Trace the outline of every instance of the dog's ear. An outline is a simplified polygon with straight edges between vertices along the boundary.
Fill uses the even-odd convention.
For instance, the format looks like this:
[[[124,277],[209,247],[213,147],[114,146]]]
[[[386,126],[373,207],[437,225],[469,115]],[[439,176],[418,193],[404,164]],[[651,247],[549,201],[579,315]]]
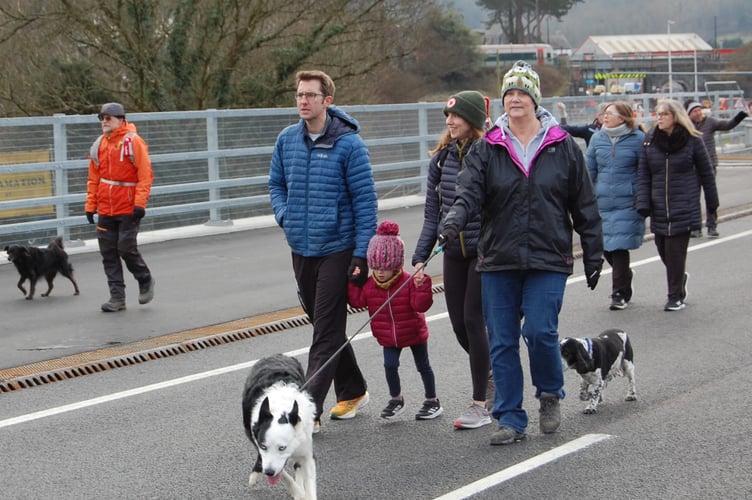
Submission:
[[[293,427],[295,426],[300,422],[299,409],[297,400],[295,400],[292,409],[288,415],[289,422]]]
[[[271,419],[272,418],[272,414],[270,410],[270,406],[268,397],[265,397],[261,404],[259,411],[259,415],[258,419],[259,421]]]

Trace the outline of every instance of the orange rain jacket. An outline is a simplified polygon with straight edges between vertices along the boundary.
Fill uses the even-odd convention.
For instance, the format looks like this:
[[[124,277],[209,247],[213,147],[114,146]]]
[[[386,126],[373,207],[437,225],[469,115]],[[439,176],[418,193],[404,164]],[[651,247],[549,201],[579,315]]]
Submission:
[[[100,215],[109,216],[132,214],[135,206],[146,208],[153,180],[153,171],[146,143],[136,132],[136,125],[125,121],[123,125],[108,135],[103,135],[99,144],[98,151],[90,154],[85,212],[96,212]]]

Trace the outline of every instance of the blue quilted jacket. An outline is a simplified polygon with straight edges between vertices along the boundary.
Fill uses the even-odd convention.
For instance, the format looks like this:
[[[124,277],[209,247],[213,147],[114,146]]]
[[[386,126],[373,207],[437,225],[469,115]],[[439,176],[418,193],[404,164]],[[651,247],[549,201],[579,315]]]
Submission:
[[[608,251],[636,249],[640,247],[643,241],[645,230],[645,219],[635,209],[637,190],[637,169],[645,135],[641,130],[636,129],[621,137],[614,143],[606,132],[602,129],[592,136],[586,155],[586,163],[594,186],[602,221],[604,240],[604,250]]]
[[[351,249],[354,255],[365,259],[369,241],[375,232],[377,224],[377,199],[368,150],[359,134],[360,126],[356,120],[333,105],[327,109],[328,117],[327,124],[321,136],[314,142],[309,138],[303,120],[286,128],[279,134],[272,155],[269,179],[269,188],[272,208],[277,222],[284,232],[292,252],[307,257],[320,257]]]

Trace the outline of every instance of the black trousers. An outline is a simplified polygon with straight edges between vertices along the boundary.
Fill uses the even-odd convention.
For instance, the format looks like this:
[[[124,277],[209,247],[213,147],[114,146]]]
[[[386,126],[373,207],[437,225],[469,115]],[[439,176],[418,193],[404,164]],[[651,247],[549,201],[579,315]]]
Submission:
[[[333,381],[337,401],[347,400],[357,398],[366,392],[367,386],[356,360],[354,352],[350,344],[320,373],[312,379],[309,378],[346,342],[347,298],[347,273],[352,255],[351,250],[320,257],[305,257],[292,253],[292,262],[301,302],[313,325],[313,338],[309,353],[307,370],[308,388],[315,402],[317,419],[323,414],[323,403]]]
[[[604,251],[604,257],[612,269],[612,293],[619,292],[626,296],[626,291],[631,287],[632,273],[630,267],[630,254],[628,250],[616,250],[612,251]]]
[[[134,218],[130,214],[114,216],[99,216],[97,223],[97,233],[100,252],[112,299],[125,300],[125,286],[122,262],[125,262],[127,268],[138,282],[140,284],[148,283],[151,279],[151,274],[137,247],[137,238],[140,220]]]
[[[483,318],[480,274],[475,270],[477,259],[456,259],[449,257],[445,254],[443,261],[443,275],[447,310],[454,333],[461,347],[468,353],[472,385],[473,400],[480,401],[485,401],[489,375],[490,365],[489,342]]]
[[[666,269],[668,295],[668,300],[672,301],[683,299],[684,281],[684,274],[686,270],[686,260],[690,234],[689,232],[684,234],[675,236],[667,236],[655,235],[655,243],[660,257]]]

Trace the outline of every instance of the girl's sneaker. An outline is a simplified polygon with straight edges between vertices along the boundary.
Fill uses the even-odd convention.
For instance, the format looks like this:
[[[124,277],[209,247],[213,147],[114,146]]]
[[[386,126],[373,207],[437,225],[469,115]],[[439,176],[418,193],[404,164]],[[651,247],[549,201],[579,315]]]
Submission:
[[[387,419],[398,416],[404,412],[404,400],[400,399],[390,399],[387,406],[382,410],[381,414],[381,418]]]
[[[421,409],[417,412],[415,416],[416,420],[428,420],[433,419],[437,417],[443,413],[443,408],[442,408],[438,399],[433,400],[425,400]]]

